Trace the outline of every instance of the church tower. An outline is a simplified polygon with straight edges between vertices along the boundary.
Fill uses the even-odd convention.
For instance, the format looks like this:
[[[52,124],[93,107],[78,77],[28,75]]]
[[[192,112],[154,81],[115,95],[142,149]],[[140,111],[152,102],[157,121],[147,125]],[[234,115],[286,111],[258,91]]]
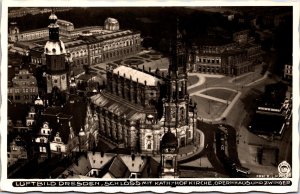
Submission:
[[[66,51],[65,47],[63,43],[59,38],[59,26],[57,23],[57,16],[53,13],[52,13],[49,18],[50,25],[48,26],[49,30],[49,39],[46,44],[44,48],[45,57],[46,57],[47,79],[47,93],[51,93],[53,87],[57,87],[60,91],[66,91],[68,86],[68,66],[66,56]]]
[[[174,131],[179,143],[180,147],[185,145],[190,142],[192,138],[191,136],[187,137],[187,133],[191,134],[186,127],[189,123],[189,96],[187,92],[187,57],[186,50],[182,35],[179,31],[178,26],[178,20],[177,22],[176,29],[173,35],[171,40],[170,51],[170,62],[168,74],[166,78],[167,95],[164,101],[164,115],[165,119],[164,122],[165,132],[169,130]]]

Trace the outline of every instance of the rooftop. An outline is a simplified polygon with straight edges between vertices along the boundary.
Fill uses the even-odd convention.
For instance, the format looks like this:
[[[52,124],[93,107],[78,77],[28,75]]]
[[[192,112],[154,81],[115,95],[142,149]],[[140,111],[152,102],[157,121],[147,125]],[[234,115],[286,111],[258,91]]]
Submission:
[[[127,103],[123,100],[119,99],[119,97],[115,97],[116,99],[111,98],[114,96],[107,94],[104,92],[102,92],[91,97],[91,102],[100,107],[106,109],[115,114],[121,116],[126,115],[126,119],[128,120],[135,121],[140,119],[145,120],[146,116],[146,114],[141,107],[138,107],[138,105]],[[109,95],[111,96],[107,96],[107,95]]]
[[[131,79],[134,81],[138,81],[138,83],[145,84],[145,82],[147,86],[156,86],[159,84],[157,83],[162,83],[162,80],[154,76],[150,75],[146,73],[129,67],[121,65],[113,70],[114,75],[115,74],[119,74],[121,77],[125,77],[127,79]]]

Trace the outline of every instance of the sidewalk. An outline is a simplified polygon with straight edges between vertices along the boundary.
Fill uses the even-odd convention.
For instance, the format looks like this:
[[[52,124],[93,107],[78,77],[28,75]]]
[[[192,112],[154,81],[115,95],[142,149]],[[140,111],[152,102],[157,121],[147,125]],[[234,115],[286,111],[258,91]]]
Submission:
[[[186,159],[191,157],[195,155],[200,153],[204,148],[204,140],[205,142],[204,134],[201,130],[197,129],[196,129],[195,133],[199,134],[194,136],[197,138],[198,136],[199,145],[189,145],[185,147],[179,148],[178,159],[178,161]]]
[[[270,73],[267,71],[266,72],[263,77],[259,79],[249,83],[246,85],[244,86],[248,86],[247,87],[257,83],[267,78]]]
[[[220,121],[224,118],[226,118],[233,107],[239,99],[242,94],[242,92],[238,91],[234,98],[231,102],[229,100],[228,102],[229,104],[224,111],[220,117],[213,119],[202,118],[200,119],[198,116],[198,120],[199,119],[207,122],[216,121]],[[218,100],[214,97],[208,96],[209,95],[200,94],[200,95],[196,93],[200,93],[209,89],[211,89],[213,88],[208,88],[206,89],[189,94],[192,96],[196,94],[198,95],[196,96],[201,96],[212,100],[218,101],[224,103],[228,103],[226,102],[228,101],[219,99]],[[215,88],[221,89],[219,88],[232,91],[237,91],[232,89],[220,87],[214,87],[213,89],[217,89]]]

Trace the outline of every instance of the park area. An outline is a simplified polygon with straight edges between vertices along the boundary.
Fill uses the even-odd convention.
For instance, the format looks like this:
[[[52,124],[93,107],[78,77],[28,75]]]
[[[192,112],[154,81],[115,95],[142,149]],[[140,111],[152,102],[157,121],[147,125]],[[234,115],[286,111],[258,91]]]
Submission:
[[[102,75],[106,73],[106,66],[110,66],[114,68],[121,65],[143,69],[143,68],[147,71],[151,70],[151,72],[155,72],[158,68],[159,69],[161,73],[166,73],[168,69],[169,65],[169,60],[160,53],[156,51],[152,50],[150,51],[144,51],[139,54],[134,55],[128,57],[124,59],[119,59],[111,61],[104,63],[97,64],[91,67],[93,69],[99,74]]]
[[[227,104],[225,104],[221,102],[216,101],[206,98],[198,96],[192,96],[192,100],[197,103],[198,107],[197,112],[198,110],[198,117],[209,119],[213,120],[219,118],[225,110],[227,108]]]
[[[232,101],[236,95],[237,93],[237,92],[229,90],[223,89],[209,89],[205,91],[204,90],[203,94],[217,98],[224,100]]]

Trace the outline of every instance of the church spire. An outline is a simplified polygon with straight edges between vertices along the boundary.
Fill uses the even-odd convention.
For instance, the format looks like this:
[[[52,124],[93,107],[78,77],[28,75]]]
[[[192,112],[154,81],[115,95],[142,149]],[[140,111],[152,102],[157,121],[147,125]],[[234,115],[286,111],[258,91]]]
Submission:
[[[57,23],[57,19],[58,19],[53,10],[53,8],[51,14],[49,17],[49,27],[48,25],[49,31],[49,40],[52,41],[59,41],[59,25]]]
[[[169,75],[174,78],[178,76],[180,74],[186,75],[186,63],[187,59],[185,44],[184,44],[182,35],[179,28],[179,19],[177,18],[175,28],[173,26],[173,32],[171,37],[170,50],[170,56]]]

